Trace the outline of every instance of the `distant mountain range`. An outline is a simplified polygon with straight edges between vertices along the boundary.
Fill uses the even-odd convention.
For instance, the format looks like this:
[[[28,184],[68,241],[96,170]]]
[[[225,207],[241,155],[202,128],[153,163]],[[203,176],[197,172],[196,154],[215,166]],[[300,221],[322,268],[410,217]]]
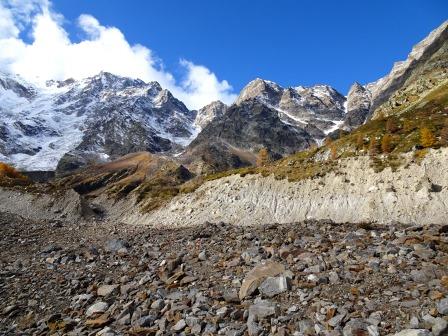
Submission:
[[[258,151],[265,147],[274,159],[314,145],[320,145],[326,137],[335,137],[341,130],[350,131],[368,120],[408,102],[428,87],[434,86],[447,79],[446,65],[447,59],[448,23],[445,22],[414,48],[405,61],[396,63],[390,73],[376,82],[364,85],[355,82],[346,97],[330,86],[324,85],[284,88],[273,82],[256,78],[242,90],[234,104],[227,106],[221,102],[214,102],[197,111],[188,109],[184,104],[156,82],[148,83],[103,72],[95,76],[81,80],[49,81],[41,88],[11,74],[0,74],[0,161],[10,162],[22,170],[57,170],[62,174],[93,163],[109,161],[130,153],[144,151],[161,154],[195,166],[198,171],[214,171],[252,164]]]

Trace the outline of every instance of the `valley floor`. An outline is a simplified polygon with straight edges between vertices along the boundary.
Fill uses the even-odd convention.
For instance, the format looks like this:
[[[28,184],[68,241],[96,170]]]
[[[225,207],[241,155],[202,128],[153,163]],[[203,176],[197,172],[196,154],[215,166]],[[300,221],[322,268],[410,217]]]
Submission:
[[[300,335],[306,334],[349,335],[388,335],[410,328],[428,329],[411,335],[440,335],[447,324],[448,310],[448,226],[434,225],[425,226],[338,224],[328,221],[311,221],[279,225],[245,226],[206,223],[195,227],[165,230],[123,225],[107,221],[77,222],[50,220],[34,221],[0,211],[0,333],[8,335],[26,334],[111,335],[168,335],[172,334],[219,335]]]

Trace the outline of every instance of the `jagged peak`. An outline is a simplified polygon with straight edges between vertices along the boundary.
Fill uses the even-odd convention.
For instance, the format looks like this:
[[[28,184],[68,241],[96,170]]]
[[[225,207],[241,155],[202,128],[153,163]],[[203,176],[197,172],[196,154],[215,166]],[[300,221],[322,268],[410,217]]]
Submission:
[[[410,58],[417,58],[421,57],[421,56],[428,45],[430,45],[440,38],[444,34],[448,33],[448,20],[446,20],[438,27],[430,32],[430,34],[425,38],[414,46],[410,54],[409,55]]]
[[[351,85],[351,86],[349,90],[348,96],[351,92],[362,91],[366,91],[368,90],[367,87],[363,85],[356,81]]]
[[[239,104],[244,101],[250,99],[254,98],[261,99],[266,99],[272,96],[278,97],[282,93],[284,89],[279,85],[277,83],[259,78],[256,78],[248,83],[243,89],[240,94],[236,101],[236,104]]]
[[[199,111],[206,110],[204,109],[217,108],[227,108],[228,106],[226,104],[219,100],[216,100],[206,105],[199,109]]]

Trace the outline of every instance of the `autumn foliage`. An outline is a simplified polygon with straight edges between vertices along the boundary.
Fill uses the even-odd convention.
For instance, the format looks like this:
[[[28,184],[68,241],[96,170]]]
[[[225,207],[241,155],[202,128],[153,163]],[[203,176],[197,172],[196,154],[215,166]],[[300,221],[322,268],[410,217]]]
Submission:
[[[372,137],[369,144],[369,155],[371,156],[375,156],[379,154],[379,148],[378,143],[375,137]]]
[[[389,118],[386,123],[386,128],[387,132],[392,133],[393,133],[397,132],[399,128],[397,122],[395,118]]]
[[[330,156],[331,160],[336,160],[338,156],[338,154],[336,146],[333,143],[330,147]]]
[[[19,172],[13,167],[5,163],[1,162],[0,163],[0,177],[4,177],[21,179],[25,179],[25,176],[23,175]]]
[[[422,146],[426,148],[428,147],[432,147],[436,142],[436,138],[435,137],[429,128],[425,127],[420,130],[420,141]]]
[[[392,136],[389,134],[385,134],[382,139],[381,144],[381,148],[383,153],[390,153],[392,150]]]
[[[447,146],[448,144],[448,120],[446,120],[444,125],[440,132],[440,141],[443,146]]]
[[[256,162],[257,166],[264,166],[269,163],[270,159],[268,151],[266,148],[262,148],[259,152],[257,157],[257,161]]]

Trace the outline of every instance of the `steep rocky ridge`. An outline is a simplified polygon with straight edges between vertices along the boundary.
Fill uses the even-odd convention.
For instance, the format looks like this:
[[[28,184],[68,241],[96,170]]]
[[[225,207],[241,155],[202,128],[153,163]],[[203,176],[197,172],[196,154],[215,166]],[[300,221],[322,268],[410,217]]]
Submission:
[[[347,112],[343,126],[344,129],[349,130],[361,125],[365,122],[370,110],[371,104],[371,92],[367,88],[356,82],[351,86],[351,87],[347,96],[347,106],[346,104]]]
[[[403,86],[410,76],[415,75],[419,68],[425,64],[441,47],[447,43],[448,39],[448,21],[446,21],[430,33],[426,38],[416,45],[415,45],[405,61],[395,63],[390,73],[373,84],[369,88],[372,95],[372,101],[371,112],[373,113],[377,108],[388,100],[392,94]]]
[[[257,78],[246,86],[241,92],[235,104],[240,105],[249,100],[256,100],[265,105],[276,110],[282,122],[293,126],[298,129],[304,129],[311,134],[315,140],[322,139],[330,132],[338,127],[344,118],[345,114],[345,97],[329,86],[325,85],[317,85],[310,87],[306,87],[300,86],[292,88],[284,88],[273,82]]]
[[[412,49],[406,60],[395,63],[390,73],[376,81],[363,86],[356,82],[351,87],[347,97],[347,115],[342,128],[349,131],[363,124],[366,120],[380,116],[387,116],[391,114],[391,110],[399,110],[406,104],[415,100],[430,89],[442,83],[447,77],[447,67],[448,21],[445,21]]]
[[[448,80],[448,35],[442,46],[423,63],[414,69],[400,89],[396,91],[381,105],[374,111],[372,117],[375,118],[387,117],[393,115],[398,115],[403,113],[411,108],[428,92],[446,84]]]

